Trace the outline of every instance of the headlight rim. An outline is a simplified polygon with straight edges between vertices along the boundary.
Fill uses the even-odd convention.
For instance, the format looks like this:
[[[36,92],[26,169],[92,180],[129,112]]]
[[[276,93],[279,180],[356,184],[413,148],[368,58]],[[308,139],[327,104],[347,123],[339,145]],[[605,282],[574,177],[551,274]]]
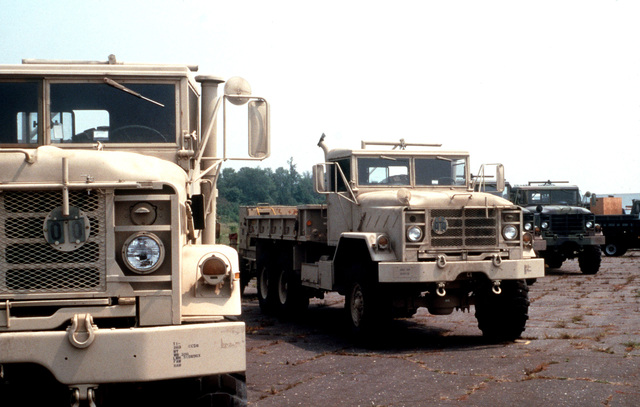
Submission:
[[[406,236],[408,241],[412,243],[418,243],[422,241],[424,237],[424,233],[421,227],[419,226],[414,225],[409,227],[406,232]],[[413,231],[417,231],[418,233],[418,237],[416,238],[412,238],[412,234],[410,233]]]
[[[519,232],[518,228],[514,225],[508,224],[510,225],[505,225],[502,230],[502,235],[504,239],[508,241],[512,241],[516,240],[519,236]],[[512,237],[509,237],[511,234],[506,230],[512,231]]]
[[[122,260],[129,270],[137,274],[144,275],[150,274],[158,270],[163,264],[166,252],[164,245],[160,237],[153,233],[142,231],[144,232],[138,232],[131,235],[126,239],[122,246]],[[158,259],[152,267],[144,269],[136,268],[130,261],[127,252],[132,242],[139,238],[148,238],[155,242],[158,246],[159,253],[158,254]]]

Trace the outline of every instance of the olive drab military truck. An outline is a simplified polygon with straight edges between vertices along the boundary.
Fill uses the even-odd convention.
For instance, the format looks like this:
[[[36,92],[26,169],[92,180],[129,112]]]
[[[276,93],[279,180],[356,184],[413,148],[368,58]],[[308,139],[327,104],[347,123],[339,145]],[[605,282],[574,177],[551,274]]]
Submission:
[[[46,405],[59,405],[59,399],[74,405],[126,405],[143,402],[149,405],[190,405],[195,404],[246,405],[245,324],[236,320],[241,311],[238,257],[235,250],[215,243],[216,181],[222,160],[234,158],[218,153],[217,126],[218,111],[228,109],[248,109],[248,127],[250,158],[263,159],[269,155],[267,100],[252,96],[247,82],[240,78],[229,79],[221,96],[217,87],[225,81],[213,76],[192,76],[197,66],[124,64],[111,55],[108,62],[77,62],[25,60],[22,65],[0,65],[0,405],[26,405],[43,396]],[[225,127],[224,148],[228,144]]]
[[[543,259],[534,258],[531,234],[523,230],[522,210],[505,199],[488,193],[478,192],[471,181],[468,153],[433,149],[410,151],[406,147],[430,147],[424,144],[392,143],[363,143],[361,150],[340,149],[328,150],[322,136],[319,145],[325,152],[325,162],[314,166],[315,191],[326,195],[327,203],[323,205],[242,207],[240,212],[239,245],[242,273],[256,274],[259,303],[263,311],[278,314],[294,313],[306,308],[310,297],[322,298],[325,292],[336,291],[346,296],[345,308],[352,332],[363,336],[392,318],[412,316],[419,307],[425,307],[434,315],[448,315],[455,309],[467,310],[474,304],[479,327],[485,336],[494,339],[516,339],[525,329],[529,306],[527,282],[544,276]],[[504,189],[503,166],[495,165],[498,190]],[[369,145],[378,145],[384,149],[368,149]],[[480,176],[475,182],[481,182],[488,177]]]
[[[525,185],[512,187],[510,193],[510,200],[515,204],[523,207],[523,211],[533,218],[535,229],[546,243],[546,247],[539,251],[540,256],[544,258],[546,264],[551,268],[560,268],[564,260],[577,258],[581,272],[585,274],[596,274],[600,268],[601,260],[601,246],[606,243],[600,227],[596,222],[595,215],[583,206],[581,197],[578,187],[573,185],[556,185],[568,183],[564,181],[532,181]]]

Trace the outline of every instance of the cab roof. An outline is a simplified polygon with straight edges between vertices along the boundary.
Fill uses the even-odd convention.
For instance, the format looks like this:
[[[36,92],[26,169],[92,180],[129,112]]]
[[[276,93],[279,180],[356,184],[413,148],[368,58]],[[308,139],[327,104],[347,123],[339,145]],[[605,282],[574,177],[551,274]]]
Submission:
[[[125,76],[142,78],[149,77],[171,77],[175,78],[186,77],[191,82],[195,84],[195,79],[192,72],[197,71],[198,67],[185,65],[165,64],[124,63],[115,61],[115,57],[110,57],[108,62],[93,61],[69,61],[24,59],[22,65],[0,65],[0,78],[36,78],[98,76]]]
[[[364,149],[366,150],[358,149],[357,150],[351,149],[335,149],[329,151],[327,154],[327,159],[332,160],[354,156],[385,156],[398,157],[417,156],[426,157],[443,156],[447,157],[454,156],[468,157],[469,153],[465,151],[454,151],[432,150],[425,151],[417,150],[372,150]]]

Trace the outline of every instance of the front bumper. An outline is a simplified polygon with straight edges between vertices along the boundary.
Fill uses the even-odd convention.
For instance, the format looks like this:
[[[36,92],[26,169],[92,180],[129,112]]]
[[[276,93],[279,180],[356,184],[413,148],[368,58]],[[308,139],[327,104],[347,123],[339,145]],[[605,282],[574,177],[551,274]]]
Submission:
[[[580,246],[600,246],[605,244],[605,236],[603,235],[586,236],[582,235],[561,236],[555,235],[547,235],[543,237],[547,244],[547,248],[550,249],[556,246],[560,246],[568,242],[575,243]]]
[[[434,262],[379,262],[378,278],[380,283],[431,282],[447,282],[454,281],[463,273],[483,273],[491,280],[511,280],[530,279],[544,277],[544,260],[540,258],[530,258],[532,259],[508,260],[503,260],[497,265],[492,260],[470,261],[447,261],[442,268]]]
[[[62,384],[92,384],[149,381],[202,376],[222,373],[245,372],[246,366],[245,323],[241,322],[221,322],[188,325],[122,329],[95,329],[95,338],[91,345],[83,349],[72,346],[66,331],[13,332],[0,332],[0,364],[17,363],[37,363],[47,368]]]

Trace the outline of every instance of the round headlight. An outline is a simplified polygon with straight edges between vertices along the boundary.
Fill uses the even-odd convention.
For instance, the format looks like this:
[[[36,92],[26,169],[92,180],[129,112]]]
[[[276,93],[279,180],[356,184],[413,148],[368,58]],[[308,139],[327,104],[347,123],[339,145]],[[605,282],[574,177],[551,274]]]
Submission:
[[[423,234],[422,230],[420,227],[416,226],[411,226],[407,231],[407,239],[412,242],[418,242],[422,240]]]
[[[506,225],[503,229],[503,235],[506,240],[513,240],[517,238],[518,236],[518,229],[513,225]]]
[[[591,221],[587,221],[586,224],[586,228],[588,229],[592,229],[594,227],[594,223]]]
[[[165,253],[164,247],[160,239],[154,234],[144,232],[140,232],[129,237],[125,242],[122,249],[122,258],[129,269],[135,273],[144,274],[150,273],[158,269],[163,262]]]
[[[524,225],[524,230],[527,231],[532,231],[533,229],[533,224],[530,222],[526,222]]]
[[[542,229],[546,230],[547,229],[549,228],[549,222],[547,221],[543,221],[541,224]]]

